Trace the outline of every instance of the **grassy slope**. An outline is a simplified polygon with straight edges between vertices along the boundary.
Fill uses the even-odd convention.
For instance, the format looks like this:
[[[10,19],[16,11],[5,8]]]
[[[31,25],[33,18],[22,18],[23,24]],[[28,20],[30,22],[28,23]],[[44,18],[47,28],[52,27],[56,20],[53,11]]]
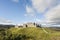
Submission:
[[[2,34],[0,37],[0,40],[56,40],[60,40],[60,32],[59,31],[55,31],[48,28],[44,28],[46,31],[47,29],[48,34],[47,34],[40,28],[9,28],[11,29],[6,29],[8,30],[4,31],[5,33],[5,37],[2,33],[4,33],[0,31],[0,34]],[[5,38],[6,39],[4,39],[4,38]]]

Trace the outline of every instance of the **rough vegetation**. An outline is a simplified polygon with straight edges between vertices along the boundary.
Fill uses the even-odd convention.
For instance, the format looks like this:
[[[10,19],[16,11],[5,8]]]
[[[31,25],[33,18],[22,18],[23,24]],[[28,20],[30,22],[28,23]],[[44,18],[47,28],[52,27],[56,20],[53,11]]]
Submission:
[[[48,31],[48,34],[47,34],[40,28],[12,28],[8,29],[4,28],[1,29],[0,27],[0,40],[60,40],[60,32],[58,31],[51,30],[47,28],[44,29]]]

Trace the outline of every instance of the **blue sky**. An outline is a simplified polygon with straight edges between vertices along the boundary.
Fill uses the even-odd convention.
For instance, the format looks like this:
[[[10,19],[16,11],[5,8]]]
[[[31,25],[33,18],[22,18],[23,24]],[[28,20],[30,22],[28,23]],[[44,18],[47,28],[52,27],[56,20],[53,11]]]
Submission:
[[[17,2],[10,0],[0,0],[0,17],[6,19],[6,20],[10,20],[14,23],[19,23],[30,22],[30,21],[34,22],[35,20],[35,18],[33,17],[31,17],[27,16],[29,17],[24,16],[26,13],[26,5],[30,5],[31,7],[31,2],[27,0],[23,1],[25,0],[20,0]],[[2,23],[4,23],[3,21]],[[42,14],[41,13],[41,15],[42,15]],[[39,16],[39,15],[38,14],[38,16]],[[1,22],[1,21],[0,20],[0,22]]]
[[[60,18],[60,0],[0,0],[0,23],[9,23],[10,21],[15,24],[17,24],[27,22],[38,22],[43,23],[56,24],[60,24],[60,20],[59,22]],[[56,16],[57,13],[58,16]]]
[[[11,0],[0,0],[0,17],[4,18],[8,20],[10,20],[15,23],[21,23],[27,21],[29,21],[29,18],[26,18],[24,15],[26,12],[25,6],[27,1],[26,2],[23,0],[18,1],[20,2],[15,2]],[[4,23],[4,22],[3,21],[3,23]]]

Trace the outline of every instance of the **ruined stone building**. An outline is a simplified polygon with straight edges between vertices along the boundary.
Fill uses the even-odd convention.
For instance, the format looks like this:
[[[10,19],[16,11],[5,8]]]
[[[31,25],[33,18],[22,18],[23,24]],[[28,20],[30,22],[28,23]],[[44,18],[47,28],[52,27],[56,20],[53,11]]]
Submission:
[[[30,23],[26,23],[22,25],[15,25],[15,28],[22,28],[33,27],[41,27],[41,25],[35,23],[29,22]]]
[[[24,29],[26,27],[36,27],[35,23],[25,23],[27,24],[23,24]]]

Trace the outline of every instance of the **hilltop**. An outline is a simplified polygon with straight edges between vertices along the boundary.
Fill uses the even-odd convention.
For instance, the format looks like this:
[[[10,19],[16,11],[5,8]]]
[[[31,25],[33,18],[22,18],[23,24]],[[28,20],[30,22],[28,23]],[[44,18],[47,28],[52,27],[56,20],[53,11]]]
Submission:
[[[52,29],[45,28],[48,32],[48,34],[45,33],[41,28],[29,27],[27,28],[16,28],[4,29],[0,29],[0,40],[60,40],[60,31],[50,30]]]

